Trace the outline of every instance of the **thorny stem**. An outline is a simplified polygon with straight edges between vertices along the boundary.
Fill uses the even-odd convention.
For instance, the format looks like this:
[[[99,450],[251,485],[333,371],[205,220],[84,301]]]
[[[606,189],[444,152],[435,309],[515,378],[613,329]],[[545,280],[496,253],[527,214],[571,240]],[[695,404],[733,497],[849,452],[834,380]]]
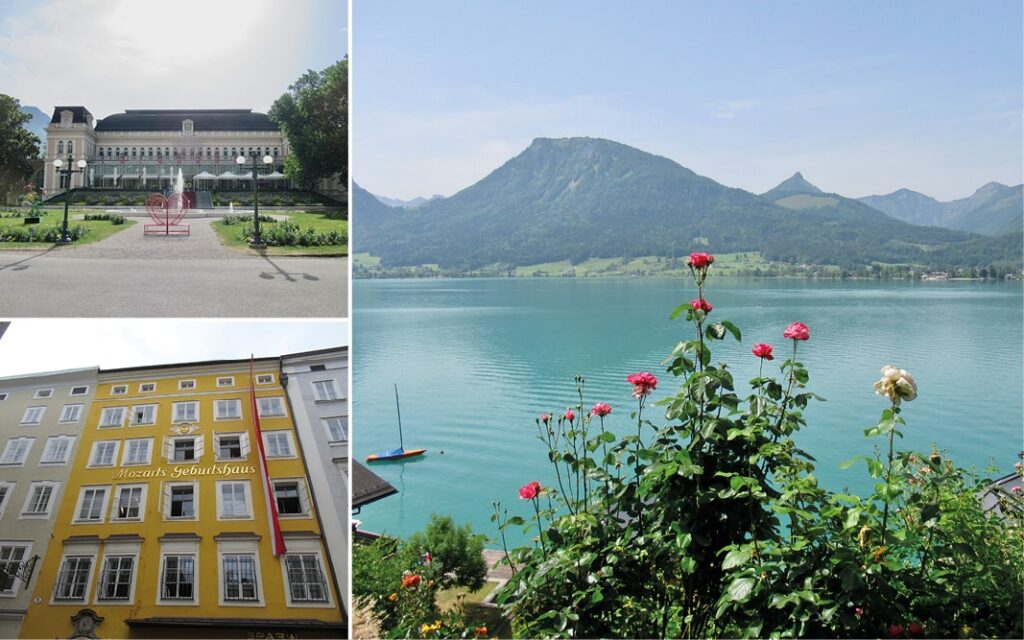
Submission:
[[[887,524],[887,520],[889,509],[889,485],[891,478],[891,473],[894,453],[893,448],[895,430],[895,426],[889,433],[889,443],[887,461],[887,467],[885,479],[885,496],[883,513],[881,546],[886,547]],[[898,416],[900,409],[894,402],[892,406],[894,416]]]
[[[532,501],[537,519],[538,532],[538,536],[544,558],[547,559],[546,547],[544,541],[542,522],[539,507],[539,500],[536,496],[530,501]]]
[[[508,548],[504,528],[508,518],[507,515],[507,508],[504,512],[504,520],[499,513],[499,501],[493,503],[496,519],[499,524],[499,530],[501,537],[502,546],[506,562],[508,563],[512,571],[513,575],[519,572],[519,570],[512,561]]]

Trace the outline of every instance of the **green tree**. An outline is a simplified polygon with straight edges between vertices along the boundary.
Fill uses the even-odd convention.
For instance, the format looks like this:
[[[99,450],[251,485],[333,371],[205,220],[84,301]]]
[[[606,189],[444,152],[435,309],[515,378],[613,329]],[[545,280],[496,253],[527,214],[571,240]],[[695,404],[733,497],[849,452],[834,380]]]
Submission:
[[[407,545],[421,553],[429,552],[431,556],[431,563],[439,563],[441,571],[441,581],[444,588],[459,586],[467,587],[472,592],[484,586],[487,568],[482,555],[485,536],[473,533],[470,525],[457,526],[451,517],[434,514],[425,530],[414,534],[407,540]]]
[[[348,134],[347,128],[348,88],[347,58],[338,62],[319,72],[310,70],[289,87],[288,91],[275,101],[268,115],[282,130],[289,142],[291,153],[285,160],[285,172],[296,184],[309,188],[318,180],[341,173],[343,181],[347,181]]]
[[[11,96],[0,94],[0,195],[4,195],[15,189],[21,188],[32,173],[31,160],[39,155],[40,139],[22,126],[31,120],[31,116],[20,111],[19,101]]]

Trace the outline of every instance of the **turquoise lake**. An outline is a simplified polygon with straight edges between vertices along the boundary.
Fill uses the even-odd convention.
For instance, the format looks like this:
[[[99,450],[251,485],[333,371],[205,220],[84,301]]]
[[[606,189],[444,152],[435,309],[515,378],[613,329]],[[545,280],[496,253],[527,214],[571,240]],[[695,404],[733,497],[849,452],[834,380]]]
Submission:
[[[422,528],[432,513],[449,514],[495,540],[498,532],[489,520],[493,501],[501,500],[511,514],[527,515],[528,505],[518,499],[518,488],[530,480],[550,484],[555,477],[536,433],[535,418],[541,412],[559,413],[576,402],[574,375],[586,376],[585,408],[600,400],[614,406],[610,423],[619,433],[633,428],[628,414],[636,407],[626,375],[649,370],[660,378],[655,400],[672,394],[679,386],[660,364],[678,341],[694,337],[692,325],[668,315],[679,304],[696,296],[696,286],[688,279],[479,279],[355,281],[353,291],[353,401],[352,440],[356,459],[398,443],[393,383],[398,383],[406,447],[428,447],[425,457],[402,463],[375,464],[371,468],[400,492],[364,508],[358,516],[364,529],[404,536]],[[817,459],[817,475],[826,487],[866,492],[869,483],[862,463],[840,470],[840,462],[871,452],[882,441],[864,438],[863,429],[874,424],[888,403],[871,388],[885,363],[909,370],[919,383],[919,399],[904,405],[905,437],[898,448],[927,451],[933,443],[947,451],[960,466],[998,465],[997,475],[1008,473],[1024,445],[1024,300],[1021,283],[943,282],[827,282],[772,279],[715,279],[708,279],[706,298],[715,306],[711,318],[731,320],[743,331],[742,343],[730,339],[713,345],[713,359],[729,363],[739,387],[757,374],[758,360],[749,351],[755,342],[768,342],[776,347],[775,367],[789,356],[792,342],[780,337],[787,323],[800,320],[810,326],[811,340],[800,345],[799,356],[811,373],[808,389],[827,399],[806,409],[807,424],[797,441]],[[660,424],[658,408],[644,414]]]

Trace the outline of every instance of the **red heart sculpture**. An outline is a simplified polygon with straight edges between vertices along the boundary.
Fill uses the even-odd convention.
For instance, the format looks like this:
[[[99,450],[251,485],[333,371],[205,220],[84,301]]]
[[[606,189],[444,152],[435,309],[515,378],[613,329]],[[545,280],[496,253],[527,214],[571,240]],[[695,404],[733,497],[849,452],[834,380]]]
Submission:
[[[189,201],[181,194],[173,194],[168,198],[157,192],[149,195],[146,201],[146,209],[152,220],[158,225],[176,225],[184,218],[189,209]]]
[[[145,206],[149,215],[154,222],[158,224],[165,224],[165,220],[167,199],[161,194],[157,193],[153,193],[148,196],[146,201]]]

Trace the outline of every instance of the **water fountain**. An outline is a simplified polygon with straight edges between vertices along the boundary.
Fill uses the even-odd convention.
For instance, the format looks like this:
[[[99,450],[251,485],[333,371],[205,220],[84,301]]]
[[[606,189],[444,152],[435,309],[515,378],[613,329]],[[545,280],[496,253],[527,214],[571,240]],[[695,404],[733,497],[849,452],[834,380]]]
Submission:
[[[174,193],[180,195],[183,193],[184,186],[183,175],[182,170],[179,168],[174,187]]]

